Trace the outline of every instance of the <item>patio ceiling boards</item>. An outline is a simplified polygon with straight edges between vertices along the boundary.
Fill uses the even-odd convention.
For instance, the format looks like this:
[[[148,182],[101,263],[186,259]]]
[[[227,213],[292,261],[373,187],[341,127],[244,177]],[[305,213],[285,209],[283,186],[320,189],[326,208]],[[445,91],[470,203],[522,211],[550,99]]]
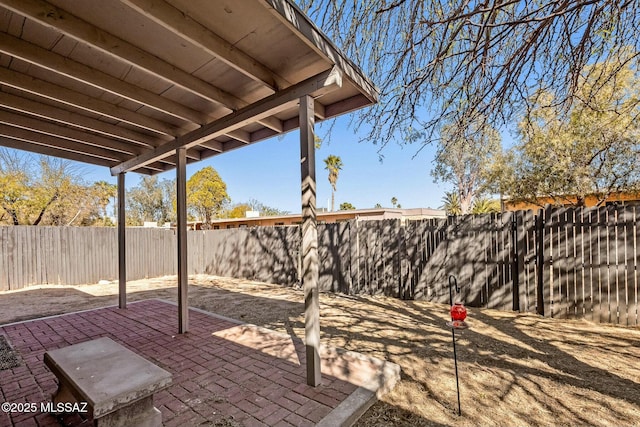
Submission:
[[[186,147],[187,164],[299,128],[299,96],[308,94],[314,98],[315,120],[323,120],[372,104],[378,98],[374,86],[295,6],[284,0],[245,0],[223,1],[193,0],[107,0],[93,1],[57,0],[0,0],[0,144],[6,146],[109,167],[113,175],[131,170],[149,175],[176,168],[176,147]]]
[[[309,20],[295,5],[286,0],[0,0],[0,145],[107,167],[118,177],[118,228],[120,307],[126,307],[125,219],[124,212],[124,173],[132,171],[151,175],[176,168],[178,217],[178,279],[179,333],[188,331],[186,215],[186,164],[217,155],[300,127],[303,234],[302,242],[308,385],[320,384],[317,244],[315,201],[314,123],[375,103],[378,96],[377,88]]]

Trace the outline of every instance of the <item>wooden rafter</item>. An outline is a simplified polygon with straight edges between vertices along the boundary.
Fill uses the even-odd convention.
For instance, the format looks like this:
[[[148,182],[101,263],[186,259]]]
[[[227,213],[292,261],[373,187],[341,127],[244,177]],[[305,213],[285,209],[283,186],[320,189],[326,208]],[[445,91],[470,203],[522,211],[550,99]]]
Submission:
[[[208,117],[192,109],[135,85],[126,82],[101,71],[17,38],[5,33],[0,33],[0,52],[7,54],[50,71],[127,99],[147,106],[165,114],[198,124],[203,124],[208,121]]]
[[[165,157],[167,153],[175,150],[180,147],[191,147],[239,128],[253,121],[272,115],[296,105],[300,97],[328,88],[342,85],[342,74],[339,69],[333,68],[259,101],[234,113],[182,136],[153,150],[147,152],[110,169],[113,175],[132,170]]]
[[[46,119],[52,120],[65,125],[72,126],[88,131],[94,131],[105,136],[133,143],[142,147],[151,148],[160,145],[168,140],[139,133],[123,127],[114,125],[57,107],[10,94],[0,92],[0,106],[23,113]]]
[[[138,127],[165,135],[176,136],[184,133],[179,128],[149,117],[76,91],[23,74],[0,67],[0,83],[11,87],[83,110],[96,114],[103,115]]]
[[[347,58],[346,58],[336,46],[324,37],[320,31],[298,7],[286,0],[260,0],[278,19],[295,28],[304,36],[300,39],[307,44],[312,49],[332,62],[351,80],[363,89],[363,94],[372,102],[377,102],[378,96],[378,90],[372,82],[363,75],[355,65]]]
[[[242,107],[242,101],[225,91],[201,80],[188,73],[125,41],[76,17],[68,12],[42,0],[1,0],[0,4],[17,13],[34,20],[50,28],[58,30],[80,42],[89,45],[118,60],[127,63],[189,91],[212,102],[218,103],[232,111]]]
[[[121,0],[126,4],[163,27],[193,44],[198,46],[237,70],[274,91],[280,88],[286,87],[290,84],[262,64],[207,28],[198,23],[196,17],[191,17],[162,0]]]

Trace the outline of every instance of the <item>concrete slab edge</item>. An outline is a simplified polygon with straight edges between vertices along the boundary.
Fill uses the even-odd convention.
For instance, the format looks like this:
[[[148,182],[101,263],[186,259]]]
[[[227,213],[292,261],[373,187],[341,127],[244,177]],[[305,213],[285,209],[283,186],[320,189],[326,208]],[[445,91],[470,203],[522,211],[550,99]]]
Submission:
[[[378,374],[362,386],[357,389],[318,423],[317,426],[324,427],[332,427],[336,426],[345,427],[350,427],[380,398],[385,394],[392,390],[400,379],[400,374],[401,370],[398,364],[382,360],[383,364]],[[371,357],[354,352],[340,349],[339,351],[363,359],[371,359]]]
[[[375,392],[369,390],[363,387],[359,387],[327,415],[315,425],[318,427],[349,427],[353,425],[372,405],[376,403],[378,399]]]

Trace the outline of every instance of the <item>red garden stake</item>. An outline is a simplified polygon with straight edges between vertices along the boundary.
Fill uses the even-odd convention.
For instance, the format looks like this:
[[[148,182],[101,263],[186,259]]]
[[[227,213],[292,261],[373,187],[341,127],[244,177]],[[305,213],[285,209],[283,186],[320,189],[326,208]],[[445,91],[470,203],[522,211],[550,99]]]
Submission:
[[[461,291],[457,284],[457,280],[455,276],[451,275],[449,277],[450,302],[451,307],[450,309],[451,321],[446,324],[451,328],[454,354],[454,358],[456,381],[458,405],[458,415],[461,416],[461,409],[460,396],[456,346],[455,337],[455,329],[465,329],[469,327],[465,321],[468,312],[462,303],[457,303],[453,304],[453,287],[458,294]]]

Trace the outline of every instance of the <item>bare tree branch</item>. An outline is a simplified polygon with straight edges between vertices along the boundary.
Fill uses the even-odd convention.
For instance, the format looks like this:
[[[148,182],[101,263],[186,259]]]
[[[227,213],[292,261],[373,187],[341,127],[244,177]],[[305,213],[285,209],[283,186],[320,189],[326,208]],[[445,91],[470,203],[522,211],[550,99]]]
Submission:
[[[423,143],[434,142],[442,124],[464,116],[463,122],[475,121],[480,117],[495,128],[518,122],[533,106],[539,92],[552,93],[555,105],[560,113],[568,112],[577,93],[580,73],[589,65],[604,60],[624,48],[640,52],[640,0],[451,0],[398,0],[394,1],[298,0],[300,5],[365,71],[381,88],[381,102],[373,108],[361,112],[356,122],[364,125],[369,132],[366,138],[382,146],[393,140],[405,143],[416,129],[424,135]]]

